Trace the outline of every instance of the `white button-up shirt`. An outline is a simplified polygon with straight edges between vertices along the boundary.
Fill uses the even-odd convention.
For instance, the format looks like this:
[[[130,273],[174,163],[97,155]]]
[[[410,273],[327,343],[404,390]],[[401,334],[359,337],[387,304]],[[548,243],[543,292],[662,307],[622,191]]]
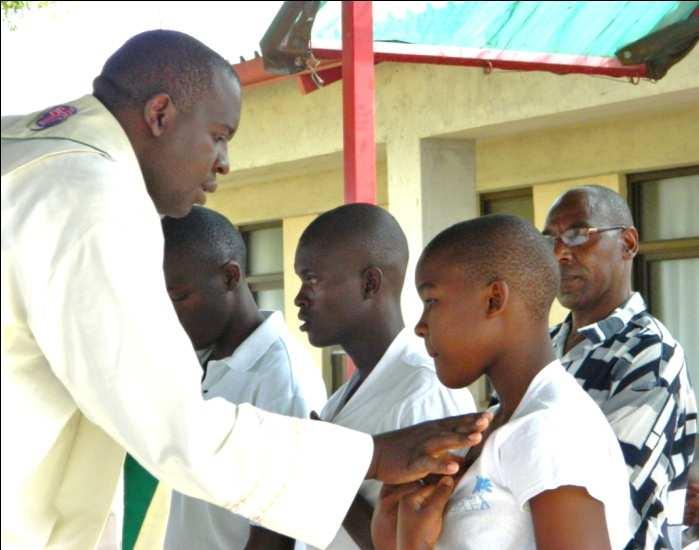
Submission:
[[[433,361],[426,352],[423,342],[404,328],[395,338],[378,363],[349,400],[345,398],[358,381],[358,372],[331,396],[321,414],[323,420],[371,434],[376,434],[399,429],[434,419],[476,412],[475,403],[468,389],[452,390],[441,384],[436,374]],[[360,492],[372,505],[376,504],[381,486],[380,482],[370,480],[363,483]],[[358,548],[343,527],[329,547],[334,550]]]
[[[249,403],[270,412],[303,418],[308,418],[312,410],[320,411],[327,400],[326,390],[319,370],[313,366],[310,356],[289,334],[280,312],[264,312],[266,319],[239,345],[231,356],[218,360],[208,360],[206,376],[202,383],[202,389],[205,399],[220,397],[236,404]],[[247,519],[216,506],[173,491],[165,543],[165,548],[169,550],[189,550],[196,548],[228,550],[232,548],[244,548],[249,537],[250,523]],[[200,358],[205,362],[211,350]]]
[[[52,114],[2,118],[2,367],[1,371],[2,443],[2,548],[94,548],[107,517],[126,449],[154,475],[179,491],[212,502],[255,521],[268,528],[317,545],[326,545],[334,536],[368,468],[374,447],[370,437],[334,426],[267,413],[248,405],[235,406],[222,399],[203,400],[200,391],[200,366],[166,292],[162,268],[163,240],[159,216],[150,198],[128,138],[116,119],[92,96],[87,96]]]

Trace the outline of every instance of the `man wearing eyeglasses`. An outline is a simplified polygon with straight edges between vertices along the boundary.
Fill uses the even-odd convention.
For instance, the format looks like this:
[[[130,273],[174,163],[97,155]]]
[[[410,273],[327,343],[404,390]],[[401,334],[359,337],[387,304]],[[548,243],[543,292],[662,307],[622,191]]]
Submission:
[[[597,185],[571,189],[556,200],[548,214],[543,232],[550,240],[561,271],[561,284],[558,295],[560,303],[571,310],[566,319],[550,331],[555,351],[563,364],[602,409],[617,435],[627,464],[638,529],[629,548],[678,548],[688,471],[693,457],[697,415],[696,402],[688,377],[683,350],[660,321],[651,316],[642,297],[631,289],[632,262],[639,249],[639,238],[626,201],[612,190]]]

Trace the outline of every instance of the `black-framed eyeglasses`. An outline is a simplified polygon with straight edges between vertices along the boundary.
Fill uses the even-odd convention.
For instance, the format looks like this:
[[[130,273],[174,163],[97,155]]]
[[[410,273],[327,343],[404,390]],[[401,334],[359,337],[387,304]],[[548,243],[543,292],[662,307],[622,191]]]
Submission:
[[[557,242],[559,240],[565,245],[569,247],[576,247],[586,244],[590,239],[593,234],[616,230],[626,230],[628,226],[616,225],[618,226],[602,227],[585,227],[571,228],[563,232],[558,236],[547,234],[543,235],[553,248]]]

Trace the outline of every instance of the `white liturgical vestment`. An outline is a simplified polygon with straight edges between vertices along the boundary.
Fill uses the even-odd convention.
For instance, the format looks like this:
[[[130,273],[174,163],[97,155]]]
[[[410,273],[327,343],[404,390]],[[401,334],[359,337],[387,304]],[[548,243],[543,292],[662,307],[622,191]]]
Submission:
[[[237,406],[218,398],[203,400],[200,390],[200,366],[166,292],[163,271],[163,241],[160,218],[150,198],[129,139],[115,118],[92,95],[32,116],[2,118],[2,367],[1,371],[2,443],[2,548],[89,549],[96,545],[110,507],[126,450],[157,477],[182,493],[212,502],[268,528],[320,547],[331,541],[367,471],[373,451],[372,437],[337,426],[267,413],[246,404]]]

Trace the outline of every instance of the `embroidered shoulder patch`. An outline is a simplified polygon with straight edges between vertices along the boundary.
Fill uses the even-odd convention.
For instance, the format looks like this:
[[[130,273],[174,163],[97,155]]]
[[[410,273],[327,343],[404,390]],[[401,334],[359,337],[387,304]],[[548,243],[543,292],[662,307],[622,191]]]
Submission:
[[[63,122],[78,111],[76,107],[68,105],[58,105],[40,114],[31,128],[31,130],[38,131],[52,127]]]

